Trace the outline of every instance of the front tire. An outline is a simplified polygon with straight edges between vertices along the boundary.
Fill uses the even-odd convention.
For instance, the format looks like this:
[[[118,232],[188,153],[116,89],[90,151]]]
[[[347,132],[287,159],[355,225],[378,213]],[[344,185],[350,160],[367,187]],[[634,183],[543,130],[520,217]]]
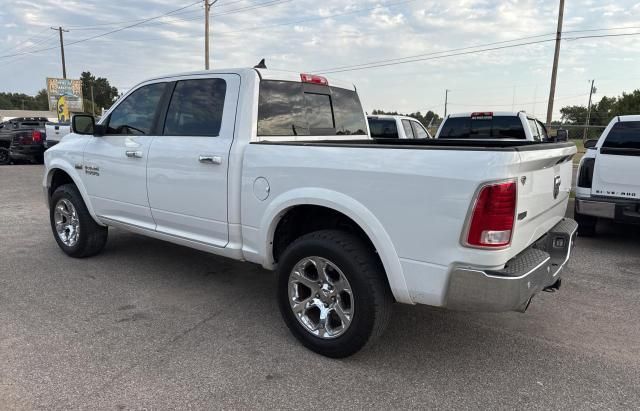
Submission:
[[[105,246],[108,235],[108,228],[97,224],[91,216],[76,186],[72,184],[66,184],[57,188],[51,196],[50,205],[50,222],[54,237],[58,245],[67,255],[77,258],[89,257],[98,254]]]
[[[387,282],[385,273],[377,256],[361,239],[352,234],[336,230],[323,230],[304,235],[291,244],[284,252],[279,262],[278,275],[278,303],[284,321],[295,337],[308,348],[322,355],[335,358],[347,357],[359,351],[382,334],[389,320],[393,298]]]
[[[10,164],[11,160],[10,153],[9,149],[4,147],[0,147],[0,165],[6,165]]]

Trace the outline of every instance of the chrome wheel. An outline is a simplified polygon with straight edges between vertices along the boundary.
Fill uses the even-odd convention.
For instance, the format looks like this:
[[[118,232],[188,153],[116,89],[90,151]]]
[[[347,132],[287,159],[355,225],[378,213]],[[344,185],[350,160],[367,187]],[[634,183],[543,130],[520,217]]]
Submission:
[[[62,198],[57,203],[54,210],[54,221],[57,234],[62,243],[72,248],[78,241],[80,230],[80,225],[76,209],[68,199]]]
[[[333,262],[321,257],[306,257],[298,262],[294,267],[289,276],[288,286],[289,302],[294,315],[307,331],[320,338],[329,339],[342,335],[349,327],[353,318],[354,308],[352,290],[348,280],[339,268]]]

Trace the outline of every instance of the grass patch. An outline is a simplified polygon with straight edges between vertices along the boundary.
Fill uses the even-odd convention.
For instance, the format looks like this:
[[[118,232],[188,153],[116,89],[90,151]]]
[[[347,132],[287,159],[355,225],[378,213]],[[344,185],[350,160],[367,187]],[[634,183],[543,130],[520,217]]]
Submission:
[[[573,162],[575,165],[579,164],[579,163],[581,159],[584,155],[586,150],[584,147],[584,143],[582,139],[573,139],[569,141],[573,142],[576,145],[578,153],[573,157]]]

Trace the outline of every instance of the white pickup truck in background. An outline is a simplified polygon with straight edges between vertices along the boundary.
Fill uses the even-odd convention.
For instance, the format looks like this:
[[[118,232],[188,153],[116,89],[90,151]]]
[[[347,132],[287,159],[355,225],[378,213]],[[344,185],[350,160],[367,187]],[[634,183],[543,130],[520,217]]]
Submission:
[[[450,114],[443,121],[438,129],[435,138],[440,139],[490,139],[503,140],[508,139],[547,142],[549,138],[545,125],[540,121],[522,111],[518,112],[486,112],[460,113]]]
[[[418,121],[411,117],[396,115],[369,115],[367,118],[371,137],[375,139],[384,138],[413,139],[422,139],[433,138],[426,128]]]
[[[640,223],[640,115],[630,115],[628,116],[618,116],[612,119],[598,140],[589,140],[585,142],[586,153],[581,160],[577,174],[577,180],[575,210],[575,218],[580,223],[579,230],[581,235],[595,235],[597,219],[606,219],[626,223]]]
[[[158,77],[135,86],[108,111],[98,125],[90,115],[77,115],[72,118],[72,133],[45,153],[46,167],[43,186],[54,237],[62,251],[75,258],[98,254],[107,242],[108,227],[116,227],[234,259],[248,261],[278,272],[277,300],[286,325],[304,345],[325,356],[342,357],[353,354],[383,332],[393,303],[425,304],[459,310],[524,311],[536,292],[559,288],[561,271],[568,260],[577,223],[564,217],[571,187],[573,144],[526,141],[499,141],[415,139],[371,140],[364,112],[354,86],[313,75],[257,69],[229,69]]]
[[[54,123],[50,122],[45,124],[46,133],[45,148],[49,148],[59,143],[63,137],[71,132],[70,125],[69,123]]]

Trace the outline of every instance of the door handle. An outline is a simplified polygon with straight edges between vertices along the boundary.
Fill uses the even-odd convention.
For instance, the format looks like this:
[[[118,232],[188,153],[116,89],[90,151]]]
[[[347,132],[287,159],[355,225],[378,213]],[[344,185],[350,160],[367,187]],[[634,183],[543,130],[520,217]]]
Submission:
[[[210,164],[220,165],[222,162],[222,157],[220,156],[200,155],[199,158],[199,162],[203,163]]]
[[[142,158],[142,151],[126,151],[125,153],[128,158]]]

